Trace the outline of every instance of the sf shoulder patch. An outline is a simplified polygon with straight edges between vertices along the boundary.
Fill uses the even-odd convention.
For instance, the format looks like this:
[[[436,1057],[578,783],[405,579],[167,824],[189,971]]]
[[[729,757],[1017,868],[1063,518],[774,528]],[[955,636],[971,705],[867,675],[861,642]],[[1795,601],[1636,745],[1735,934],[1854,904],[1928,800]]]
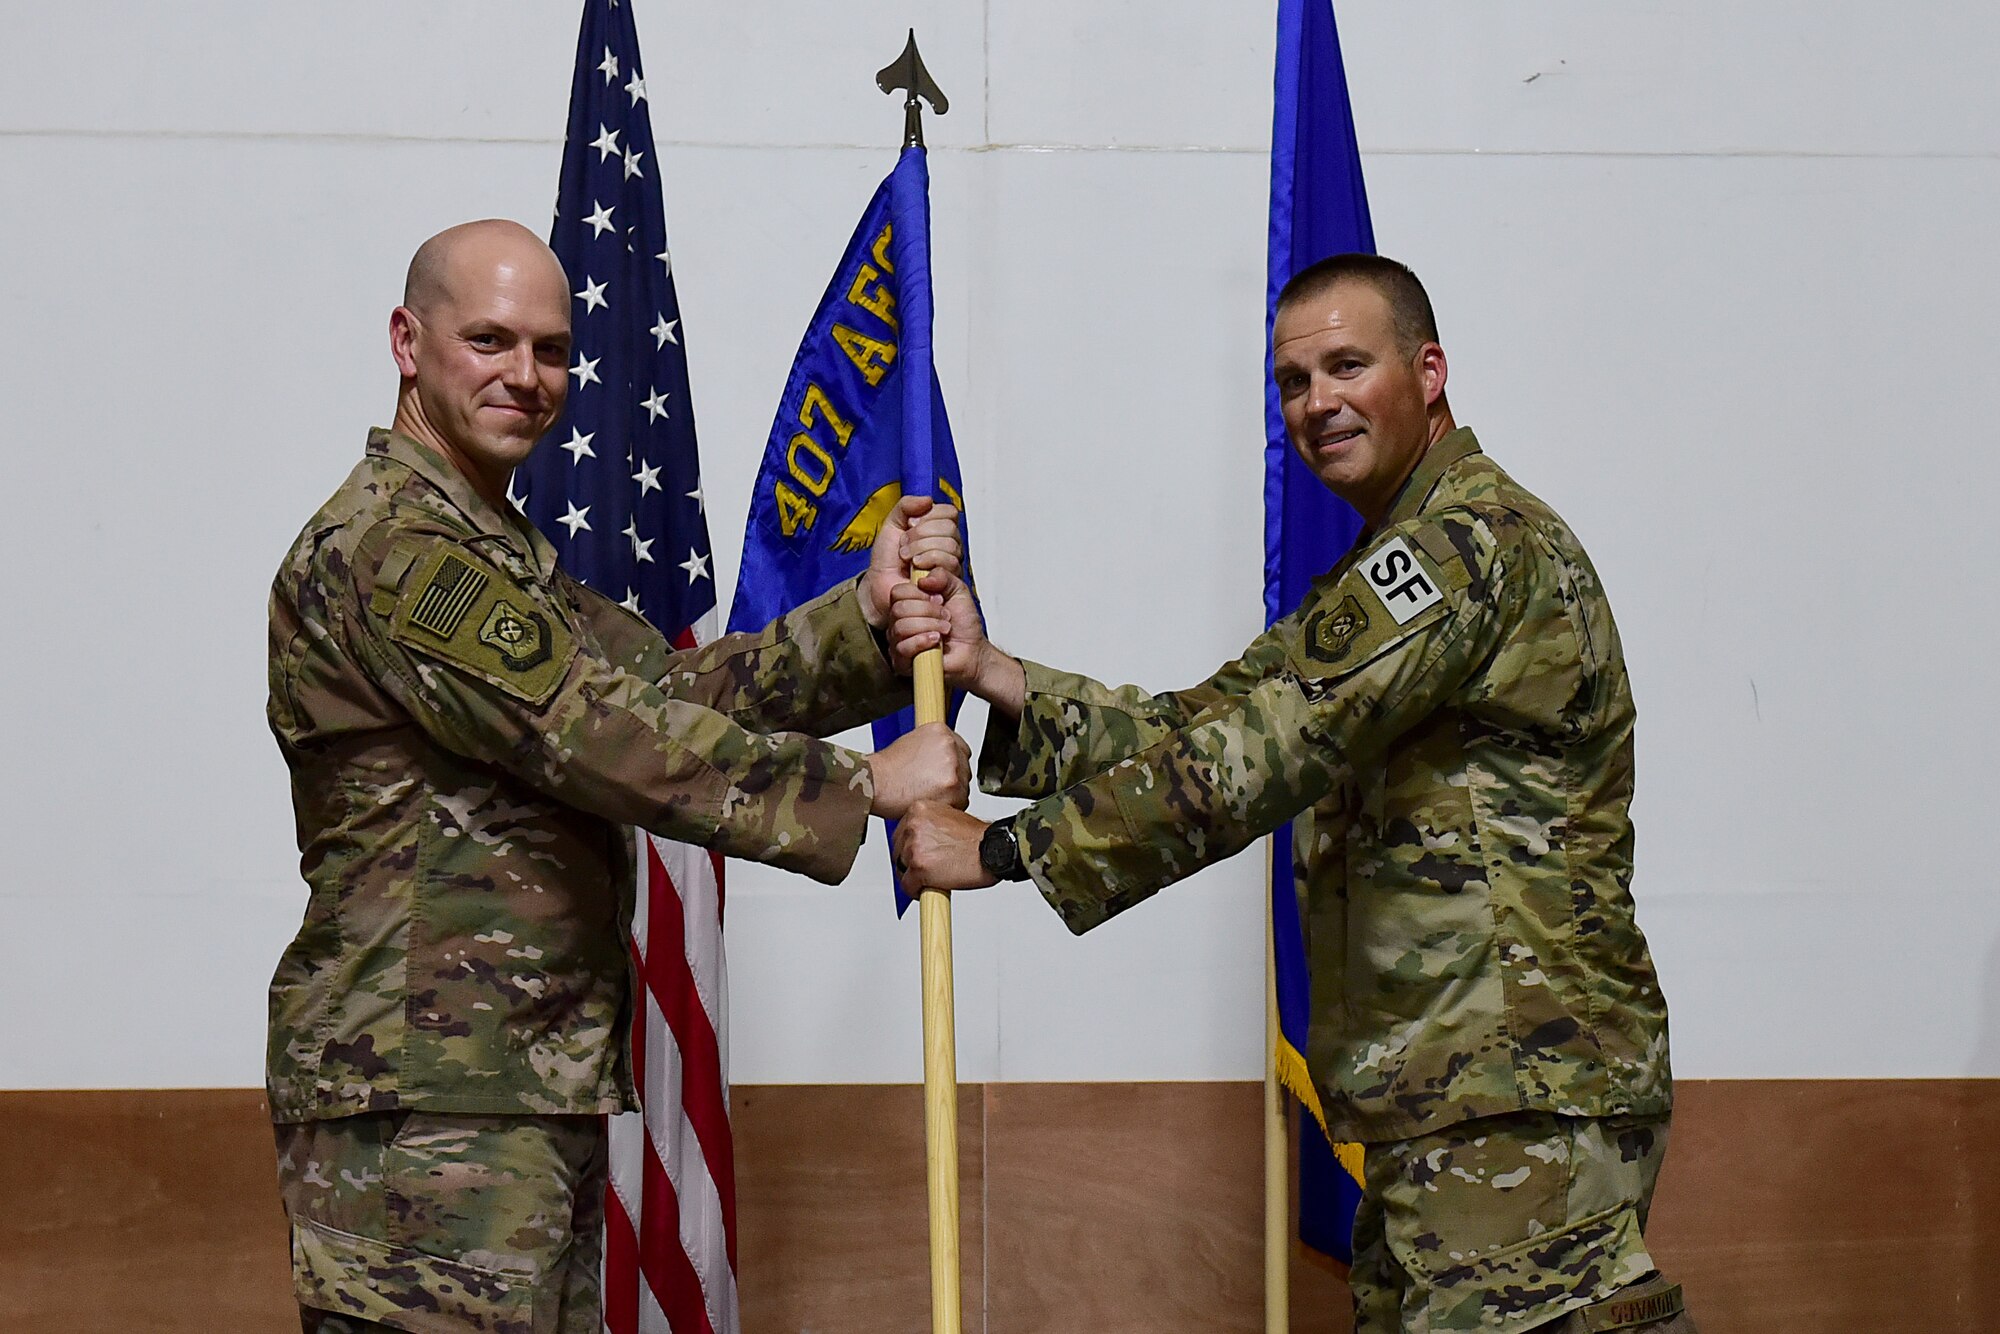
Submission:
[[[390,636],[398,642],[460,668],[514,696],[539,705],[549,699],[565,675],[576,648],[567,627],[526,590],[454,543],[441,539],[414,559],[390,617]]]
[[[1400,627],[1443,599],[1443,592],[1412,551],[1407,539],[1398,536],[1365,555],[1359,564],[1366,583]]]
[[[1342,570],[1337,580],[1316,582],[1307,598],[1290,653],[1301,678],[1321,684],[1349,676],[1447,616],[1456,604],[1448,596],[1466,587],[1466,580],[1440,567],[1422,542],[1422,534],[1399,534],[1364,553]]]

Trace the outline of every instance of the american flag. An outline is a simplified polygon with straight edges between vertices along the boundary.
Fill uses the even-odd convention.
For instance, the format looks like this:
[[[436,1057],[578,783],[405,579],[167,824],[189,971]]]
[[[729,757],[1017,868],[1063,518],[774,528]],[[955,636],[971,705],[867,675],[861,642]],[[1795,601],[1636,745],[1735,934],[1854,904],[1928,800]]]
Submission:
[[[515,500],[553,542],[570,574],[647,618],[678,646],[689,647],[715,635],[717,606],[684,351],[648,104],[633,18],[617,0],[585,0],[552,243],[573,284],[574,360],[567,411],[517,476]],[[633,1007],[632,1057],[644,1112],[611,1119],[611,1187],[606,1202],[604,1325],[613,1334],[738,1334],[733,1149],[727,1102],[727,1050],[720,858],[634,830],[638,856],[637,900],[631,944],[641,985]]]

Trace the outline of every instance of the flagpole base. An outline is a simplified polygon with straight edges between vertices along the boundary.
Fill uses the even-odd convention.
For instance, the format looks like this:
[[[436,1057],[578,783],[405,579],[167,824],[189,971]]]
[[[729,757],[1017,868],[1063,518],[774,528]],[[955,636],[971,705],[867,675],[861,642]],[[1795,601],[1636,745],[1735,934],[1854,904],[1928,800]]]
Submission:
[[[935,1334],[959,1334],[961,1327],[961,1269],[959,1243],[959,1180],[957,1150],[957,1095],[950,895],[929,890],[920,895],[924,1000],[926,1131],[932,1298],[932,1328]]]
[[[1275,925],[1271,892],[1275,876],[1267,846],[1266,933],[1266,1057],[1264,1073],[1265,1296],[1266,1334],[1286,1334],[1289,1329],[1289,1267],[1291,1248],[1289,1219],[1288,1126],[1285,1092],[1276,1073],[1280,1028],[1276,997]]]

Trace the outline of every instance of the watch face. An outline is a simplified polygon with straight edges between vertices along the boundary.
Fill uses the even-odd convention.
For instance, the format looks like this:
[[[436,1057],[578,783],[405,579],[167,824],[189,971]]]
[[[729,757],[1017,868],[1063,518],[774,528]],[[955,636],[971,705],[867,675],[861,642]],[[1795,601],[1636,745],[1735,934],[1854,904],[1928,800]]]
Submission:
[[[1011,821],[1000,821],[989,826],[982,837],[979,852],[982,869],[1000,880],[1018,876],[1020,865],[1019,852]]]

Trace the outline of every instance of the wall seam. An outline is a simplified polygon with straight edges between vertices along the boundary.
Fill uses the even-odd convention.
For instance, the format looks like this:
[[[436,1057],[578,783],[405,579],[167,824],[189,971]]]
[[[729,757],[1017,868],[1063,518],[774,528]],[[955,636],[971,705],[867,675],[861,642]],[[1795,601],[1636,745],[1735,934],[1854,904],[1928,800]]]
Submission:
[[[1766,159],[1851,161],[2000,162],[2000,151],[1904,152],[1780,148],[1634,149],[1488,149],[1477,147],[1363,147],[1364,158],[1427,157],[1627,159]],[[69,128],[0,128],[0,140],[116,140],[383,145],[467,145],[560,147],[562,137],[409,135],[357,132],[97,129]],[[1266,148],[1183,144],[988,142],[972,144],[932,144],[931,153],[1080,153],[1267,156]],[[787,143],[656,138],[656,148],[746,151],[847,151],[881,153],[882,144],[832,141]]]

